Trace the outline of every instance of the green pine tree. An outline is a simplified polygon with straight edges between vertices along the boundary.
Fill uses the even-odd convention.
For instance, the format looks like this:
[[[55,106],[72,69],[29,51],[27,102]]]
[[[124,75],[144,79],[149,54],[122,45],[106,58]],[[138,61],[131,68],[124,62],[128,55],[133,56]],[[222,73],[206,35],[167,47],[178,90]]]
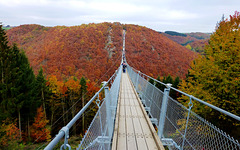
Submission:
[[[11,80],[9,74],[11,71],[11,63],[10,63],[12,60],[11,50],[9,46],[8,47],[8,43],[5,31],[2,29],[2,25],[0,25],[0,64],[0,79],[1,77],[0,88],[0,109],[1,113],[0,114],[0,121],[4,120],[8,117],[10,117],[11,112],[12,114],[12,110],[7,108],[12,107],[12,105],[11,101],[8,101],[10,92],[9,86],[10,88],[9,81]]]
[[[173,84],[173,78],[169,75],[168,75],[165,81],[164,82],[164,83],[168,83]]]
[[[43,110],[45,114],[45,118],[47,116],[46,111],[46,101],[48,98],[50,94],[51,93],[49,88],[46,84],[47,80],[46,81],[44,74],[43,76],[43,71],[42,67],[41,67],[36,78],[35,88],[36,96],[37,100],[40,100],[43,107]]]
[[[16,98],[16,106],[18,113],[19,122],[19,127],[20,127],[22,122],[24,127],[28,127],[23,130],[27,131],[28,136],[30,139],[30,123],[33,119],[36,114],[36,110],[40,104],[37,100],[36,102],[35,83],[35,76],[31,67],[30,66],[28,59],[24,52],[20,52],[16,45],[13,46],[13,51],[18,52],[19,56],[16,62],[16,68],[18,68],[18,70],[17,77],[15,82],[17,91],[15,91],[15,95],[14,98]]]
[[[0,68],[1,79],[0,86],[0,98],[1,96],[0,103],[0,121],[4,120],[7,118],[13,119],[18,118],[18,126],[20,133],[20,139],[22,132],[22,126],[29,128],[30,119],[34,117],[37,106],[35,99],[34,89],[35,77],[32,69],[29,64],[28,60],[24,52],[21,52],[15,44],[11,47],[8,46],[8,44],[5,32],[0,28]]]
[[[156,85],[157,88],[163,91],[164,87],[165,86],[157,82]],[[157,78],[157,80],[161,82],[160,77],[159,75]]]
[[[177,100],[178,96],[179,98],[179,93],[177,91],[173,90],[171,90],[170,95],[173,99]],[[179,77],[176,77],[173,82],[172,84],[172,88],[173,87],[177,89],[180,82],[180,81]]]
[[[151,77],[149,80],[149,83],[154,84],[154,81]]]

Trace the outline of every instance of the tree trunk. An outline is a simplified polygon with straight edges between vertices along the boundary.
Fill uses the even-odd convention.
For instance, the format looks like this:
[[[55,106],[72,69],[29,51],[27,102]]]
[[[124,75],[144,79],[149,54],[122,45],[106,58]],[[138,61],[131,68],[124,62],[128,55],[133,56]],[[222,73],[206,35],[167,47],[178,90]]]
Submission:
[[[28,128],[27,126],[28,130],[28,139],[30,142],[30,129],[29,116],[28,118],[28,126],[27,124]]]
[[[3,85],[4,83],[4,76],[3,67],[4,69],[3,65],[3,61],[1,59],[1,65],[2,69],[1,67],[2,71],[2,81],[1,81]]]
[[[70,100],[72,103],[73,106],[74,104],[74,97],[73,99],[74,95],[72,93],[70,96]],[[72,114],[72,118],[74,118],[75,114],[75,107],[74,105],[71,112]],[[74,124],[73,127],[73,133],[76,137],[76,124]]]
[[[63,115],[63,119],[64,125],[66,125],[66,121],[65,112],[65,106],[64,108],[65,102],[65,98],[63,96],[62,101],[62,105]]]
[[[76,122],[73,126],[73,133],[76,137]],[[75,115],[74,111],[75,113],[75,106],[73,106],[72,111],[72,117],[73,119]]]
[[[53,122],[54,110],[52,109],[54,109],[52,105],[51,112],[51,126],[53,126]]]
[[[20,139],[22,139],[21,130],[21,117],[20,110],[18,110],[18,114],[19,124],[19,129],[20,135]]]
[[[45,115],[45,118],[47,118],[46,111],[45,101],[44,92],[42,88],[42,95],[43,107]]]

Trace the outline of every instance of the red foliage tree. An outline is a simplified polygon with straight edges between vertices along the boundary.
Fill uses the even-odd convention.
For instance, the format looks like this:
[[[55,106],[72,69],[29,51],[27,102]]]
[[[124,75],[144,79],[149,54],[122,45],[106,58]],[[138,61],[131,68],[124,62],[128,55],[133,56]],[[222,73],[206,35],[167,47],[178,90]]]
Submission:
[[[42,106],[37,109],[37,114],[35,118],[34,117],[34,122],[31,127],[30,131],[31,133],[31,137],[34,141],[39,142],[47,141],[50,140],[51,136],[50,134],[50,130],[47,127],[47,123],[50,122],[46,119]]]

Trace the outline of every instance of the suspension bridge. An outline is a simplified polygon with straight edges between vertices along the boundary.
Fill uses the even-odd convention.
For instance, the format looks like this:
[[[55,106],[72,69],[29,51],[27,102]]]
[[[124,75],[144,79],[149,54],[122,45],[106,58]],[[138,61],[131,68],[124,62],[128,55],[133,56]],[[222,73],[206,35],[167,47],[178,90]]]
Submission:
[[[172,87],[171,84],[166,84],[154,79],[147,75],[135,69],[128,65],[125,73],[122,71],[123,67],[122,63],[127,63],[125,57],[125,30],[123,33],[123,48],[122,61],[120,66],[108,81],[103,82],[103,86],[89,101],[67,125],[62,128],[56,136],[45,148],[45,150],[53,149],[62,138],[64,138],[64,143],[59,149],[71,149],[71,147],[68,143],[69,134],[69,130],[94,100],[99,108],[82,140],[78,146],[77,150],[86,149],[109,150],[109,149],[118,150],[152,150],[156,149],[163,150],[164,148],[176,150],[193,150],[240,150],[240,146],[239,142],[212,124],[196,114],[192,110],[194,100],[204,105],[231,117],[240,122],[240,117],[208,103]],[[188,97],[189,97],[189,104],[187,108],[169,96],[171,90],[176,91]],[[167,87],[162,91],[155,87],[156,83],[159,83]],[[104,91],[105,97],[103,101],[99,101],[99,94]],[[154,84],[148,82],[149,78],[153,80]]]

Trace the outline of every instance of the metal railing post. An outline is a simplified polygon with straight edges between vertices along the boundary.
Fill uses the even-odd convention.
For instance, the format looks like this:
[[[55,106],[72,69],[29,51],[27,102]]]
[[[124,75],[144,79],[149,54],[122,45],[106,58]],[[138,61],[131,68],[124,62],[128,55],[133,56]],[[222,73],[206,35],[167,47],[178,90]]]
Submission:
[[[184,132],[182,145],[181,150],[183,150],[184,145],[186,138],[187,131],[189,119],[192,107],[193,107],[192,98],[192,96],[190,96],[190,100],[188,106],[189,104],[188,114],[185,127],[185,131]]]
[[[140,74],[140,71],[138,71],[136,81],[135,86],[137,93],[138,91],[138,82]]]
[[[163,136],[163,132],[165,120],[167,110],[168,98],[170,90],[170,88],[172,84],[168,84],[170,83],[166,84],[166,88],[164,89],[164,93],[162,102],[162,106],[161,109],[159,122],[158,127],[158,135],[161,139]]]
[[[111,109],[110,102],[111,100],[109,91],[109,87],[107,86],[106,85],[104,89],[105,95],[106,108],[107,110],[106,109],[107,122],[108,132],[109,136],[111,136],[112,130],[113,129],[112,126],[113,126],[111,122]]]
[[[62,148],[66,149],[68,147],[69,150],[71,150],[71,146],[68,144],[69,134],[69,128],[66,126],[64,127],[60,130],[60,132],[64,132],[65,136],[64,140],[64,144],[60,147],[60,150],[64,149]]]

